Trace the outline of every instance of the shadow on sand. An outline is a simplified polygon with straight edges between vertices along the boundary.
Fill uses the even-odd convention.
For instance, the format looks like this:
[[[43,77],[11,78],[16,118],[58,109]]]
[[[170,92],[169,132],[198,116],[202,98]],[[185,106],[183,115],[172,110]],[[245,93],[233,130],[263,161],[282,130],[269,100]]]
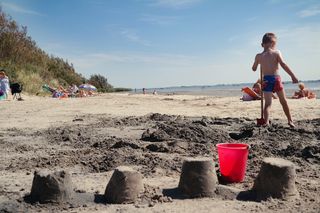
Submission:
[[[261,200],[257,198],[256,192],[252,190],[242,191],[238,189],[224,185],[219,185],[217,186],[216,193],[213,197],[230,200],[249,201],[260,202]],[[173,199],[183,200],[184,199],[188,199],[192,198],[185,195],[180,191],[178,187],[174,188],[171,188],[163,189],[163,195],[169,197]]]

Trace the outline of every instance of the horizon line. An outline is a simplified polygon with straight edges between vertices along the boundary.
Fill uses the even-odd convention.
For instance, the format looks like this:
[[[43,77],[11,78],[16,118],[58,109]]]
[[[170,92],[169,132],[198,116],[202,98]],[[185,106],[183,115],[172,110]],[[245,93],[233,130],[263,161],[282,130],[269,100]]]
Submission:
[[[252,82],[246,82],[242,83],[223,83],[219,84],[203,85],[185,85],[173,86],[155,87],[145,87],[145,89],[163,89],[174,88],[197,87],[207,87],[224,86],[234,86],[241,85],[252,84]],[[320,79],[316,79],[318,80],[300,80],[299,83],[302,82],[320,82]],[[283,84],[287,84],[292,83],[291,81],[283,81]],[[128,87],[133,90],[136,89],[140,90],[144,88],[132,88]]]

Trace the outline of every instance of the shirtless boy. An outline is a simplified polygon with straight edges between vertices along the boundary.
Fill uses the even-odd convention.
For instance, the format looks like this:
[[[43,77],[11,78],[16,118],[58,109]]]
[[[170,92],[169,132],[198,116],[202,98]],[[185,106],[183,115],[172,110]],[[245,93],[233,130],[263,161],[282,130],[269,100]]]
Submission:
[[[269,125],[269,119],[272,101],[272,96],[273,92],[276,92],[278,96],[284,112],[288,120],[289,127],[295,127],[291,116],[289,107],[286,100],[285,93],[281,79],[279,73],[279,65],[289,74],[291,78],[293,83],[298,83],[298,80],[294,74],[288,66],[284,61],[280,52],[280,51],[275,49],[276,45],[277,39],[274,33],[266,33],[263,37],[262,42],[263,52],[256,55],[252,70],[256,71],[259,64],[260,64],[260,68],[264,76],[262,86],[264,94],[265,100],[264,113],[265,125]]]

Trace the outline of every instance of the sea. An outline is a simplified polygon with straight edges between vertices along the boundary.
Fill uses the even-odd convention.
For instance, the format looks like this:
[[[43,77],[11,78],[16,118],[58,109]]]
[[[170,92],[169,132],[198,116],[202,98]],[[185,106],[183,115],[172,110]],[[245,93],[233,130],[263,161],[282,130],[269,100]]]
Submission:
[[[245,87],[252,87],[254,83],[241,83],[239,84],[226,84],[208,85],[186,86],[165,87],[163,88],[146,88],[146,93],[151,94],[155,91],[159,94],[176,95],[202,95],[206,96],[225,97],[233,97],[237,96],[241,97],[242,95],[241,89]],[[320,98],[320,79],[315,81],[304,81],[305,87],[316,93],[317,99]],[[298,84],[292,84],[292,82],[283,82],[287,97],[291,97],[295,91],[299,90],[298,88]],[[131,93],[142,93],[142,89],[133,89]]]

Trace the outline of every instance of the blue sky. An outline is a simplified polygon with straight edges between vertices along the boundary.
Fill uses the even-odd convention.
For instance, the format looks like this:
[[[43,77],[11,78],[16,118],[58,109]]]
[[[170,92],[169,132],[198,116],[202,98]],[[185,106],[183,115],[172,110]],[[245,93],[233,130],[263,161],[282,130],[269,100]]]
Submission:
[[[278,37],[278,47],[281,51],[286,61],[300,80],[311,80],[320,79],[319,61],[320,57],[320,0],[233,0],[117,0],[0,0],[0,4],[5,12],[9,14],[20,24],[28,27],[29,34],[46,53],[64,58],[73,63],[77,71],[87,77],[96,72],[107,77],[110,83],[116,86],[136,88],[147,87],[158,87],[188,85],[210,85],[224,83],[231,83],[254,82],[260,74],[251,72],[251,67],[256,53],[263,51],[260,45],[262,36],[266,32],[274,32]],[[289,76],[282,70],[281,73],[284,80],[290,80]]]

